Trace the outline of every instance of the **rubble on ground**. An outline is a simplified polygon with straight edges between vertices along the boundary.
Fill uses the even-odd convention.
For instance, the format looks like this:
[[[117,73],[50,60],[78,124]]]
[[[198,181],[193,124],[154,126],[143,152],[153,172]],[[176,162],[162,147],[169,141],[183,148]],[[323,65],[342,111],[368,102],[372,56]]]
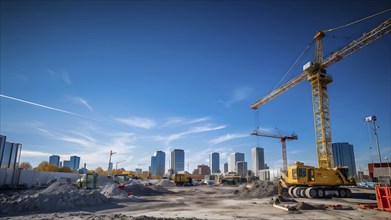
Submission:
[[[273,196],[277,194],[278,193],[277,186],[274,182],[268,181],[259,181],[248,187],[244,187],[241,189],[235,191],[234,194],[238,195],[240,197],[252,197],[257,198],[262,197]]]
[[[124,189],[128,194],[136,196],[151,196],[160,195],[164,193],[160,191],[157,191],[149,187],[142,184],[136,183],[132,183],[130,184],[126,184],[124,188]]]
[[[55,182],[45,189],[31,195],[27,194],[21,194],[9,196],[5,194],[0,195],[0,214],[8,214],[24,212],[47,212],[47,213],[63,211],[74,210],[86,207],[94,207],[111,203],[111,201],[99,192],[94,190],[80,190],[71,184]]]
[[[110,199],[125,199],[129,198],[128,193],[125,191],[121,189],[119,189],[117,184],[113,183],[109,183],[109,184],[102,186],[98,189],[98,193],[99,192],[107,198]]]
[[[303,202],[299,202],[299,203],[295,205],[296,209],[301,210],[315,210],[319,209],[324,210],[325,208],[325,206],[321,204],[310,204]]]
[[[155,184],[155,186],[170,187],[175,187],[176,185],[174,182],[166,179],[161,179],[160,181]]]

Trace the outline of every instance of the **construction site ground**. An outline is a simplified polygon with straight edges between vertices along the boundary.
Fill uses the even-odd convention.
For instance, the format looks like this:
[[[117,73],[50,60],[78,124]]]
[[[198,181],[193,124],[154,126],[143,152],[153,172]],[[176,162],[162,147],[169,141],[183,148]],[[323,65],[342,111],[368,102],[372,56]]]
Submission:
[[[292,198],[286,204],[297,207],[296,211],[287,211],[273,206],[276,197],[270,194],[275,194],[275,189],[266,184],[258,188],[258,193],[253,193],[255,189],[250,190],[243,186],[210,186],[204,185],[179,187],[173,186],[161,188],[161,194],[157,195],[150,194],[147,196],[131,196],[131,199],[117,199],[112,203],[103,203],[98,206],[76,207],[69,211],[58,211],[54,212],[50,211],[32,212],[4,213],[0,215],[0,219],[57,219],[61,218],[66,219],[391,219],[391,212],[382,211],[374,209],[361,209],[356,206],[360,204],[376,204],[375,195],[373,190],[352,188],[353,198],[326,198],[322,199]],[[144,185],[140,185],[138,189],[142,192]]]

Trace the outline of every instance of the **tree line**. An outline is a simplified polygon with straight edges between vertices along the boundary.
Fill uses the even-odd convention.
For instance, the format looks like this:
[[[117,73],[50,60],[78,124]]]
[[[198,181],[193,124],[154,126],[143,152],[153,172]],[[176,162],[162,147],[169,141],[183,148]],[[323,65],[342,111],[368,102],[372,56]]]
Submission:
[[[61,167],[58,166],[54,164],[51,164],[46,161],[42,161],[37,167],[33,168],[29,162],[22,162],[19,164],[19,168],[23,169],[39,171],[52,172],[61,172],[70,173],[77,172],[70,169],[70,168],[65,166]],[[108,176],[108,170],[104,170],[100,167],[99,167],[94,170],[88,170],[88,173],[96,173],[101,175]],[[112,171],[112,175],[117,174],[122,174],[123,171],[127,171],[123,168],[119,168],[121,169],[113,170]]]

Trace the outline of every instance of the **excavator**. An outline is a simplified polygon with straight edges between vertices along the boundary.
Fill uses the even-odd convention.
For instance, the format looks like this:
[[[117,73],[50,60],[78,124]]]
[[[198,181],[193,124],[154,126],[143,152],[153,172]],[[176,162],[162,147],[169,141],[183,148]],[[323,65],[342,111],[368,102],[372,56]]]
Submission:
[[[279,183],[279,197],[281,197],[283,190],[286,190],[290,196],[295,197],[321,198],[326,196],[351,197],[352,194],[349,188],[344,188],[343,186],[355,185],[355,180],[348,176],[348,167],[335,167],[333,158],[330,123],[327,85],[333,81],[331,77],[326,71],[327,67],[343,59],[389,33],[391,30],[391,18],[385,21],[375,28],[370,31],[365,33],[360,37],[323,60],[323,49],[322,40],[326,35],[329,30],[318,31],[311,42],[315,41],[315,62],[310,62],[303,66],[303,73],[302,73],[271,92],[251,105],[251,109],[256,109],[304,81],[307,79],[310,83],[312,88],[312,97],[316,145],[318,160],[318,167],[305,165],[301,162],[296,162],[293,166],[289,166],[286,174],[282,173]]]

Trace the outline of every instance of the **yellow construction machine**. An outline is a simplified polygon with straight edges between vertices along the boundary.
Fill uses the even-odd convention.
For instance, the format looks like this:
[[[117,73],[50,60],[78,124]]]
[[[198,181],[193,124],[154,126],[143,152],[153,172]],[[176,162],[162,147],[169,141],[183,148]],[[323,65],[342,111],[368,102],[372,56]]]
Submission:
[[[191,177],[187,174],[174,174],[172,177],[172,178],[177,186],[187,186],[192,185],[193,182]]]
[[[290,196],[295,197],[321,198],[327,196],[351,197],[352,194],[350,190],[351,189],[339,187],[344,186],[355,185],[355,181],[352,177],[348,177],[348,167],[322,168],[317,168],[312,166],[308,166],[301,162],[296,162],[294,166],[289,166],[287,174],[283,173],[281,174],[282,176],[279,182],[280,186],[279,191],[279,195],[283,194],[282,193],[282,188],[287,189]]]
[[[372,30],[366,33],[346,46],[324,59],[323,58],[323,51],[322,40],[331,29],[317,32],[313,39],[316,45],[315,50],[315,59],[314,63],[310,62],[303,66],[303,73],[294,78],[257,101],[251,105],[251,109],[256,109],[304,81],[308,79],[312,88],[313,109],[315,130],[316,145],[318,160],[318,168],[311,166],[307,166],[300,162],[296,162],[295,165],[288,167],[288,172],[283,174],[280,180],[279,195],[284,187],[292,197],[307,197],[312,198],[319,197],[323,197],[327,195],[333,195],[341,197],[351,197],[351,191],[347,188],[340,188],[343,186],[355,185],[354,179],[348,176],[348,167],[335,167],[333,157],[331,135],[327,85],[333,81],[330,75],[326,74],[326,68],[331,65],[343,59],[387,34],[391,31],[391,18],[387,20]]]

